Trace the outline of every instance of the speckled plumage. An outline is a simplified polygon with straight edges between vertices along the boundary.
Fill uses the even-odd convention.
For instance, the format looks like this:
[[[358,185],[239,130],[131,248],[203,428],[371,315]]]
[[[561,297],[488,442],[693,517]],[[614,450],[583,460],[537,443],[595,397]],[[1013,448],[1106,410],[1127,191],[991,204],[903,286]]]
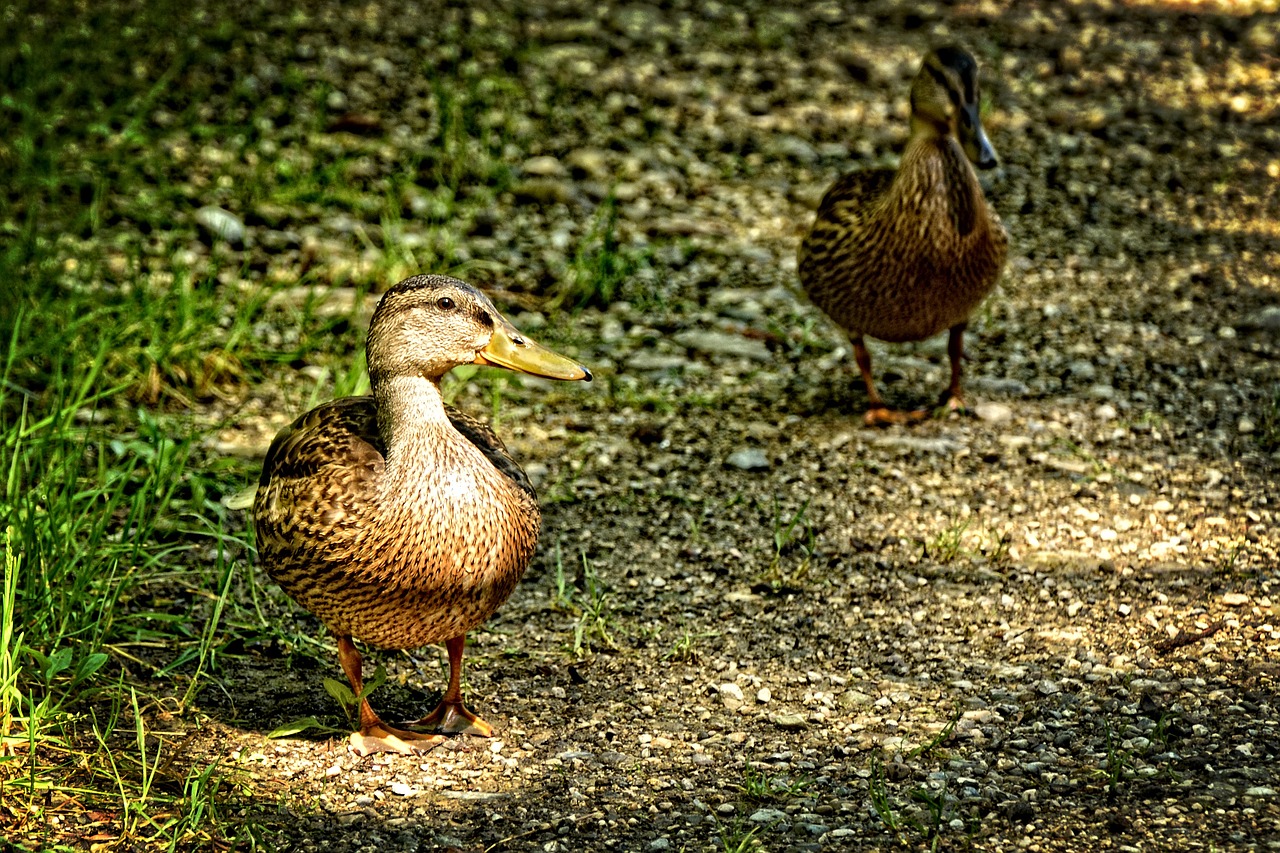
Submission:
[[[388,494],[377,485],[386,472],[386,446],[378,430],[376,405],[372,396],[332,401],[308,412],[276,436],[266,459],[255,510],[259,557],[272,579],[337,635],[350,635],[368,644],[391,649],[415,648],[465,634],[488,618],[508,598],[533,555],[541,517],[532,485],[488,426],[448,406],[448,420],[398,450],[419,472],[410,487]]]
[[[444,403],[438,383],[445,372],[462,363],[490,364],[549,378],[591,380],[585,368],[528,340],[500,315],[488,299],[465,282],[441,276],[416,276],[395,286],[383,296],[370,324],[367,352],[372,396],[335,400],[312,409],[279,433],[267,453],[253,508],[259,560],[271,578],[301,605],[317,616],[338,639],[340,661],[357,695],[362,689],[362,659],[351,639],[384,648],[405,649],[443,641],[449,651],[450,681],[438,709],[417,723],[446,731],[489,735],[491,728],[462,705],[460,678],[465,634],[487,619],[508,598],[534,554],[541,515],[531,483],[490,427]],[[386,750],[419,753],[437,744],[440,738],[384,725],[365,699],[360,706],[361,728],[352,737],[352,748],[361,753]]]
[[[826,193],[799,253],[799,277],[810,299],[848,333],[860,349],[862,335],[892,342],[921,340],[949,329],[958,337],[971,314],[996,285],[1007,256],[1008,236],[998,216],[987,203],[965,147],[982,150],[978,156],[994,158],[977,117],[977,66],[966,52],[946,47],[928,56],[912,89],[913,133],[897,170],[865,170],[843,175]],[[880,402],[869,382],[869,394],[874,406]],[[958,372],[951,390],[958,391]],[[958,371],[958,354],[952,368]]]

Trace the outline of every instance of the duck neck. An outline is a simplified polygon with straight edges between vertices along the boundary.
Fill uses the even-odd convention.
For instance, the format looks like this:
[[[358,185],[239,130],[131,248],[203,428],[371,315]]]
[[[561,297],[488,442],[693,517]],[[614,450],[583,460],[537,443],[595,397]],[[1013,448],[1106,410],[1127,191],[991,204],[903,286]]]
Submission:
[[[423,459],[439,449],[442,436],[456,433],[447,415],[438,380],[420,376],[382,377],[373,382],[373,394],[376,406],[379,430],[385,447],[388,474],[393,481],[404,471],[420,470]]]

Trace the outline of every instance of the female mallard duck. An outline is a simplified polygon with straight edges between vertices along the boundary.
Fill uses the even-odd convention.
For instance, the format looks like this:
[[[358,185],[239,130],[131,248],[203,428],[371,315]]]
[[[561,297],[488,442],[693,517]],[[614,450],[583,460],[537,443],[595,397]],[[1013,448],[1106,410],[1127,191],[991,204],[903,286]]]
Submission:
[[[541,520],[532,484],[489,427],[443,403],[439,382],[455,365],[493,365],[549,379],[591,380],[588,370],[521,335],[476,288],[444,276],[415,276],[397,284],[382,297],[370,324],[366,351],[372,396],[340,399],[316,407],[277,434],[268,452],[253,507],[259,558],[266,571],[296,601],[318,617],[337,638],[340,663],[357,695],[362,691],[362,660],[352,638],[380,648],[407,649],[444,641],[449,655],[450,681],[437,709],[413,725],[488,736],[493,729],[463,706],[460,683],[465,634],[488,618],[507,599],[533,556]],[[352,749],[361,754],[379,751],[424,752],[444,737],[391,728],[362,699],[359,731],[351,736]]]
[[[874,387],[864,335],[891,342],[923,340],[949,328],[950,385],[942,399],[953,409],[964,409],[960,386],[963,334],[970,315],[996,284],[1007,256],[1008,236],[999,219],[986,201],[971,162],[984,169],[996,166],[996,155],[982,128],[979,113],[978,68],[971,54],[957,47],[944,47],[929,53],[911,87],[911,135],[897,171],[867,170],[844,175],[827,191],[799,254],[799,276],[810,299],[849,334],[870,401],[866,421],[871,425],[919,420],[928,413],[889,411]]]

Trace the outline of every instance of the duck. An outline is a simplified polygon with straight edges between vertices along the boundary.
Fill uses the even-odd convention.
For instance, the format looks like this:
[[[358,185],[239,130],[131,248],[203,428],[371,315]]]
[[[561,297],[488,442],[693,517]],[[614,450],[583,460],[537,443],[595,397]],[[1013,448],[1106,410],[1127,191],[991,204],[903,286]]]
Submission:
[[[992,169],[999,164],[980,117],[979,67],[972,54],[960,46],[943,46],[927,53],[910,89],[910,135],[897,170],[867,169],[844,174],[826,191],[798,254],[798,274],[807,298],[848,334],[869,400],[864,422],[872,426],[916,422],[930,416],[930,410],[898,411],[889,408],[875,389],[866,337],[892,342],[921,341],[947,330],[950,382],[938,405],[964,412],[961,380],[965,332],[971,315],[996,286],[1007,259],[1009,236],[998,215],[987,202],[976,169]]]
[[[455,734],[491,736],[494,728],[466,707],[460,686],[466,634],[484,622],[507,600],[534,555],[542,521],[536,494],[527,476],[489,425],[445,403],[440,386],[442,377],[457,365],[489,365],[547,379],[591,381],[589,369],[520,333],[478,288],[443,275],[416,275],[394,285],[380,299],[368,327],[366,354],[371,394],[328,401],[301,415],[276,435],[266,455],[252,508],[259,563],[294,601],[316,616],[336,639],[339,663],[359,701],[359,729],[351,734],[349,748],[360,756],[376,752],[423,753]],[[382,721],[363,694],[363,658],[355,643],[399,651],[443,642],[449,662],[449,681],[437,708],[416,722],[395,727]]]

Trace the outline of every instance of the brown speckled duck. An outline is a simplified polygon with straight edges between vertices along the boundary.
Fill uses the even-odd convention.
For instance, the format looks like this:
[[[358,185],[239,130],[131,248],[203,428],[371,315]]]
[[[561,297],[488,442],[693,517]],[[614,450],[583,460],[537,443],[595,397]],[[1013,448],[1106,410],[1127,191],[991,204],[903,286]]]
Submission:
[[[590,381],[587,369],[523,336],[470,284],[443,276],[415,276],[397,284],[382,297],[370,324],[366,351],[372,396],[340,399],[315,407],[279,433],[268,450],[253,508],[260,563],[293,599],[318,617],[337,638],[340,663],[357,695],[362,689],[362,660],[352,638],[377,647],[402,650],[444,641],[450,664],[449,684],[437,709],[413,725],[448,733],[492,734],[492,728],[463,706],[460,683],[465,634],[486,620],[508,598],[534,554],[541,514],[530,482],[489,426],[443,403],[439,383],[445,372],[464,364],[494,365],[540,377]],[[351,748],[360,755],[380,751],[423,752],[442,742],[444,736],[388,727],[364,699],[360,705],[360,729],[351,736]]]
[[[911,89],[911,135],[898,170],[863,170],[844,175],[827,191],[799,254],[799,277],[810,299],[849,334],[870,403],[865,422],[871,425],[907,422],[927,417],[928,411],[900,412],[888,409],[874,387],[864,335],[891,342],[917,341],[949,329],[950,384],[942,399],[953,409],[964,409],[960,386],[963,335],[971,314],[996,285],[1007,256],[1008,236],[997,215],[987,204],[972,163],[984,169],[996,166],[996,156],[979,120],[978,64],[965,49],[943,46],[927,55]]]

